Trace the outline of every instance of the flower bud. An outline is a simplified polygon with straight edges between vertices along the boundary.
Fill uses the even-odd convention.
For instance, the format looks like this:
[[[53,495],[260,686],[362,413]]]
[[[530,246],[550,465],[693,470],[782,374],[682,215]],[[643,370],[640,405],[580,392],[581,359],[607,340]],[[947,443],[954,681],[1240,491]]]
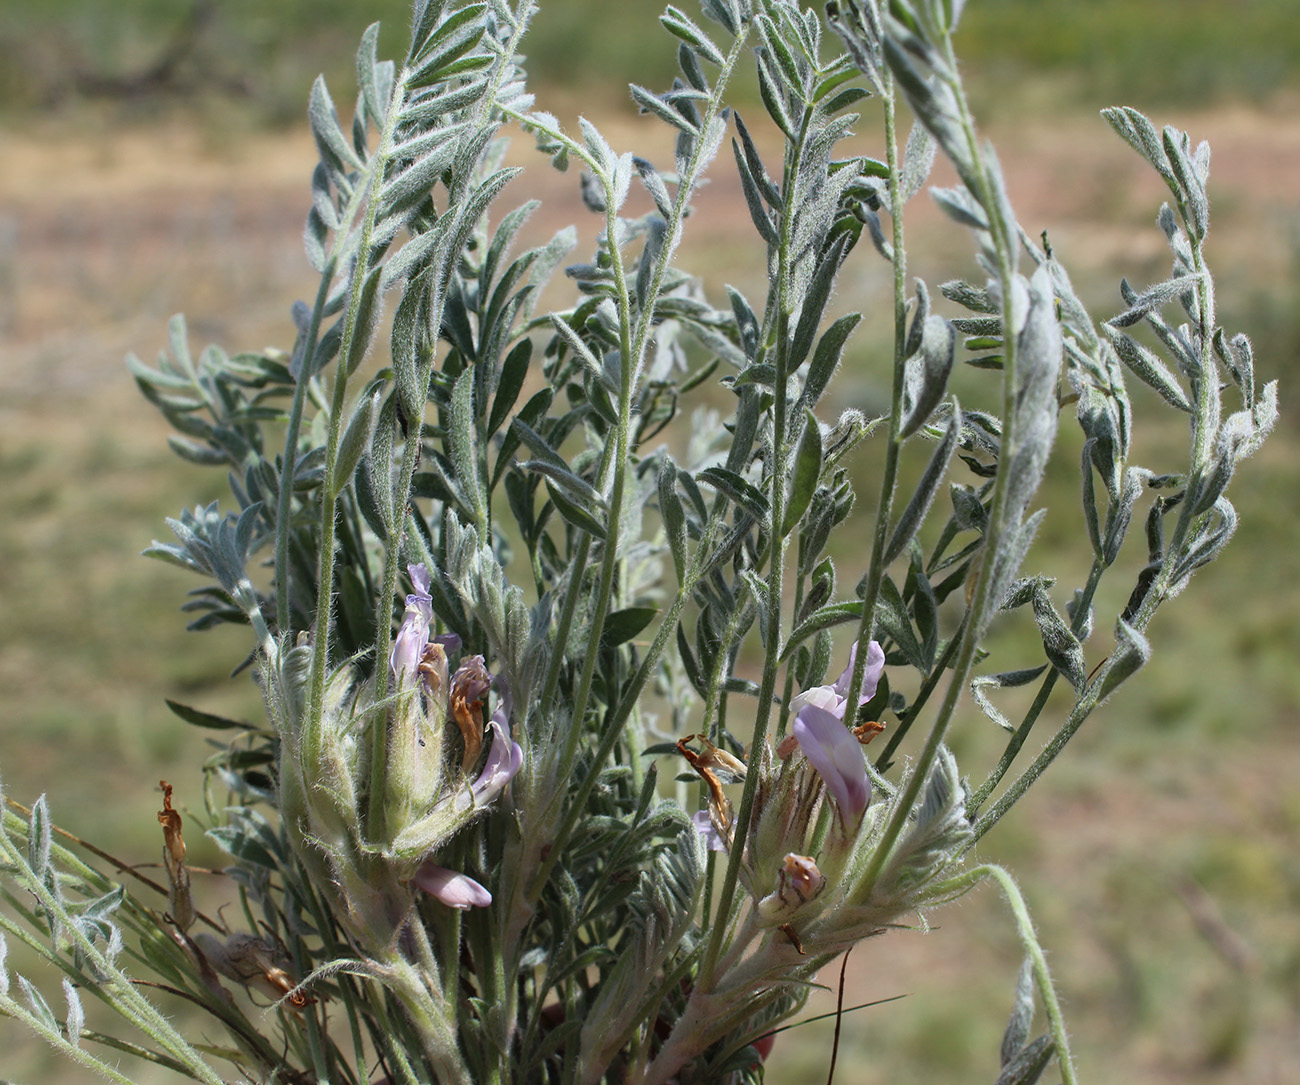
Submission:
[[[448,906],[463,910],[472,907],[485,907],[491,904],[492,898],[491,893],[475,880],[462,873],[454,872],[427,860],[417,868],[411,880],[413,885],[431,895]]]
[[[824,889],[827,881],[812,858],[794,853],[787,853],[778,872],[776,889],[759,903],[759,913],[769,920],[782,920],[820,895]]]

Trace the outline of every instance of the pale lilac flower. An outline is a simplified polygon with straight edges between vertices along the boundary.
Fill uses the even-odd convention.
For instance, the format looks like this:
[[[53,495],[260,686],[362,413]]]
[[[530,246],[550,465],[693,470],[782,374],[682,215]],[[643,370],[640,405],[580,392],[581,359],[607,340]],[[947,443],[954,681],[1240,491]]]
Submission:
[[[793,698],[790,704],[791,710],[797,714],[807,705],[814,705],[844,720],[847,714],[851,725],[855,713],[846,713],[848,688],[852,678],[858,647],[856,641],[851,649],[848,664],[835,683],[811,688]],[[870,701],[875,695],[885,664],[884,651],[874,639],[868,645],[868,655],[858,707]]]
[[[699,810],[691,817],[695,829],[701,836],[707,849],[711,851],[726,851],[726,843],[714,825],[708,810]]]
[[[432,601],[430,593],[430,575],[426,565],[409,565],[408,569],[415,591],[407,596],[404,617],[395,640],[390,657],[390,666],[400,685],[416,678],[429,637],[432,620]]]
[[[846,823],[855,828],[860,821],[870,800],[871,787],[860,742],[838,716],[815,705],[807,704],[799,713],[793,725],[793,733],[804,755],[818,773]]]
[[[852,724],[856,710],[848,712],[847,695],[857,652],[856,642],[851,651],[847,667],[834,684],[814,687],[792,699],[791,707],[797,714],[791,731],[805,756],[819,774],[847,825],[856,829],[869,803],[871,787],[860,742],[846,724]],[[868,658],[858,707],[868,702],[875,694],[884,666],[884,654],[878,642],[871,641],[868,648]]]
[[[491,893],[478,882],[464,874],[452,871],[435,864],[430,860],[425,860],[416,871],[411,880],[414,885],[450,907],[464,910],[473,907],[486,907],[492,903]]]

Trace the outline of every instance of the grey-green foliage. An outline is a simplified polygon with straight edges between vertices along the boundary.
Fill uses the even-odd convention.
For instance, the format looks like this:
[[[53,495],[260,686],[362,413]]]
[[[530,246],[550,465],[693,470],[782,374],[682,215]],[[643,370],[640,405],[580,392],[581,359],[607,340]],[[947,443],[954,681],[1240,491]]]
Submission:
[[[238,1067],[285,1081],[364,1080],[376,1060],[390,1081],[757,1081],[763,1072],[751,1043],[800,1007],[816,969],[859,941],[994,877],[1008,893],[1030,961],[1002,1051],[1002,1081],[1033,1082],[1051,1059],[1073,1081],[1066,1034],[1033,928],[1006,873],[963,866],[967,852],[1046,767],[1090,713],[1149,658],[1151,616],[1225,545],[1237,521],[1224,489],[1276,419],[1276,389],[1257,380],[1249,340],[1218,327],[1206,264],[1208,151],[1126,109],[1106,117],[1167,182],[1174,200],[1157,219],[1174,255],[1171,278],[1144,291],[1122,284],[1124,311],[1099,326],[1083,308],[1054,254],[1023,236],[992,148],[977,138],[950,46],[962,5],[951,0],[835,0],[822,17],[790,0],[704,0],[697,15],[670,5],[660,22],[675,41],[680,73],[670,89],[631,88],[639,109],[673,131],[670,162],[620,152],[586,119],[572,135],[527,95],[519,55],[533,2],[422,0],[400,65],[377,60],[375,26],[363,35],[352,121],[342,120],[323,81],[312,87],[308,114],[318,151],[304,241],[321,288],[293,310],[294,344],[284,352],[191,355],[179,317],[157,367],[129,362],[138,384],[174,425],[179,455],[228,470],[235,508],[187,511],[149,552],[202,575],[193,627],[247,621],[271,726],[254,729],[181,705],[183,720],[240,735],[212,762],[211,834],[230,855],[248,929],[283,947],[285,968],[313,999],[276,1018],[274,1039],[229,1016]],[[769,276],[764,297],[714,300],[675,260],[693,200],[731,128],[731,157]],[[566,267],[567,298],[541,311],[538,297],[577,243],[573,228],[516,255],[531,212],[517,167],[504,167],[503,125],[518,124],[558,169],[576,166],[584,204],[600,223],[593,254]],[[1034,507],[1064,407],[1072,401],[1085,440],[1080,493],[1093,566],[1081,586],[1037,570],[1033,539],[1050,510]],[[960,185],[933,193],[962,245],[973,242],[984,282],[908,286],[903,221],[939,153],[955,166]],[[842,364],[866,365],[852,338],[867,323],[893,330],[888,412],[830,414],[824,401]],[[1126,368],[1192,423],[1187,466],[1131,463],[1134,411],[1124,387]],[[230,1001],[213,969],[235,952],[154,920],[151,963],[225,1015]],[[849,570],[827,554],[856,503],[847,460],[869,438],[885,446],[869,547]],[[980,786],[970,787],[945,743],[966,694],[1011,737]],[[854,740],[829,734],[837,763],[814,768],[806,706],[826,703],[845,725],[884,720],[890,734],[869,772]],[[886,261],[894,297],[877,311],[837,315],[832,300],[849,261]],[[1097,587],[1144,516],[1146,563],[1121,614],[1097,616]],[[1012,669],[980,674],[991,626],[1031,621],[1043,648]],[[1061,676],[1075,701],[1038,758],[997,794]],[[755,64],[764,118],[729,114],[727,86],[741,64]],[[988,382],[995,410],[959,405],[948,387],[958,361]],[[493,904],[452,912],[438,878],[473,876]],[[1019,722],[999,707],[998,690],[1037,682],[1038,696]],[[880,118],[879,158],[843,150],[846,136]],[[849,625],[859,649],[840,680],[832,631]],[[1050,1035],[1032,1042],[1033,985],[1042,997]],[[464,696],[482,656],[497,690]],[[902,103],[919,119],[901,151],[894,121]],[[437,637],[401,670],[411,631]],[[887,667],[863,694],[873,640]],[[683,751],[697,775],[660,780]],[[1099,616],[1114,623],[1114,647],[1093,643]],[[897,483],[905,461],[920,472],[910,494]],[[1242,402],[1224,412],[1224,369]],[[652,209],[624,213],[635,185]],[[43,806],[31,818],[39,860]],[[691,402],[710,383],[714,408]]]

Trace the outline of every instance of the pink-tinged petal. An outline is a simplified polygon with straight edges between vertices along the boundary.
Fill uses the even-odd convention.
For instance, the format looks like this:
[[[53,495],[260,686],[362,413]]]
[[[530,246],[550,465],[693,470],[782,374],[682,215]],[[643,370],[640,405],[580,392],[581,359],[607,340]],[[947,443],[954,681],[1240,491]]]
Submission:
[[[860,743],[837,716],[814,705],[807,705],[801,710],[794,723],[792,731],[806,757],[820,776],[846,823],[855,828],[860,821],[870,800],[871,788]]]
[[[462,910],[474,907],[485,907],[491,904],[492,897],[489,891],[476,881],[464,874],[446,869],[426,860],[416,871],[412,879],[413,884],[448,906]]]
[[[708,850],[720,852],[726,850],[726,844],[722,837],[717,831],[707,810],[699,810],[692,817],[692,822],[695,829],[701,836]]]

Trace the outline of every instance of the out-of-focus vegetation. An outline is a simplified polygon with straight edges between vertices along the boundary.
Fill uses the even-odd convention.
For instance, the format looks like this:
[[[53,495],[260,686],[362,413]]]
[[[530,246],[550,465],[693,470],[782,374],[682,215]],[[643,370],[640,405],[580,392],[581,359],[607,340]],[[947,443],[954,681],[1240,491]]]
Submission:
[[[227,114],[233,103],[244,102],[248,117],[265,122],[296,120],[303,113],[303,86],[321,70],[336,81],[348,78],[356,23],[381,20],[380,55],[392,55],[404,44],[409,5],[405,0],[136,0],[7,0],[0,10],[0,108],[10,114],[104,97],[126,102],[147,115],[167,101]],[[1139,107],[1199,105],[1227,99],[1256,101],[1300,84],[1300,23],[1293,0],[986,0],[968,5],[958,42],[980,98],[993,103],[1006,89],[1047,77],[1066,95],[1088,97],[1101,93]],[[547,0],[528,48],[532,71],[541,83],[598,101],[602,108],[631,105],[620,86],[629,81],[652,84],[672,76],[672,51],[645,47],[660,0]]]
[[[345,113],[354,81],[348,61],[362,23],[383,20],[382,56],[401,48],[408,0],[115,0],[9,0],[0,7],[0,120],[34,146],[50,113],[75,119],[102,104],[137,121],[132,144],[80,131],[19,162],[10,139],[6,169],[48,171],[0,190],[0,765],[10,795],[25,802],[48,788],[57,821],[137,863],[159,854],[157,778],[172,777],[181,804],[197,809],[204,736],[167,714],[164,696],[235,716],[260,711],[253,687],[224,681],[247,647],[231,632],[184,635],[177,605],[194,583],[182,573],[136,556],[182,506],[216,497],[222,481],[169,456],[163,426],[131,386],[120,358],[130,348],[151,359],[171,311],[187,310],[195,346],[287,346],[289,302],[313,286],[297,240],[308,201],[311,146],[261,135],[195,145],[177,137],[177,119],[213,129],[299,124],[311,79],[323,69]],[[1224,322],[1253,336],[1260,378],[1281,377],[1284,423],[1236,487],[1242,532],[1153,629],[1154,660],[1085,730],[1060,765],[981,849],[1020,875],[1057,969],[1086,1080],[1289,1083],[1300,1075],[1296,1020],[1300,1015],[1300,873],[1294,730],[1300,719],[1300,670],[1295,666],[1300,590],[1295,365],[1300,339],[1296,257],[1300,202],[1296,128],[1256,125],[1266,176],[1245,176],[1217,144],[1211,184]],[[1164,114],[1283,95],[1300,87],[1300,24],[1294,0],[970,0],[960,40],[972,87],[1006,161],[1041,161],[1042,176],[1008,169],[1020,209],[1024,185],[1055,186],[1025,223],[1048,228],[1064,253],[1120,235],[1078,284],[1100,319],[1118,312],[1117,275],[1155,282],[1167,268],[1153,220],[1161,191],[1130,192],[1127,155],[1101,123],[1078,116],[1121,101]],[[941,914],[937,937],[899,934],[854,954],[848,1000],[915,995],[846,1019],[839,1082],[990,1080],[1019,959],[1010,923],[989,892]],[[600,122],[630,105],[622,83],[662,84],[672,69],[672,42],[653,25],[661,0],[547,0],[529,50],[540,96],[563,95]],[[701,215],[685,264],[709,272],[712,287],[761,266],[741,205]],[[772,1085],[825,1079],[830,1030],[825,1024],[782,1035],[773,1057]],[[867,408],[882,391],[880,359],[865,346],[840,375],[845,403]],[[919,221],[913,271],[932,282],[973,271],[969,253],[929,252]],[[844,307],[888,304],[865,251],[839,289]],[[957,739],[963,757],[999,739],[975,712]],[[1077,507],[1076,480],[1049,476],[1038,501]],[[1063,123],[1084,143],[1062,156],[1046,144]],[[38,1071],[6,1055],[0,1073],[33,1078]],[[1081,535],[1039,540],[1059,550],[1084,546]],[[1075,432],[1063,423],[1061,456],[1077,455]],[[9,1052],[14,1030],[0,1021],[0,1050]],[[1267,259],[1245,238],[1271,237]],[[59,1066],[49,1080],[79,1081]]]

